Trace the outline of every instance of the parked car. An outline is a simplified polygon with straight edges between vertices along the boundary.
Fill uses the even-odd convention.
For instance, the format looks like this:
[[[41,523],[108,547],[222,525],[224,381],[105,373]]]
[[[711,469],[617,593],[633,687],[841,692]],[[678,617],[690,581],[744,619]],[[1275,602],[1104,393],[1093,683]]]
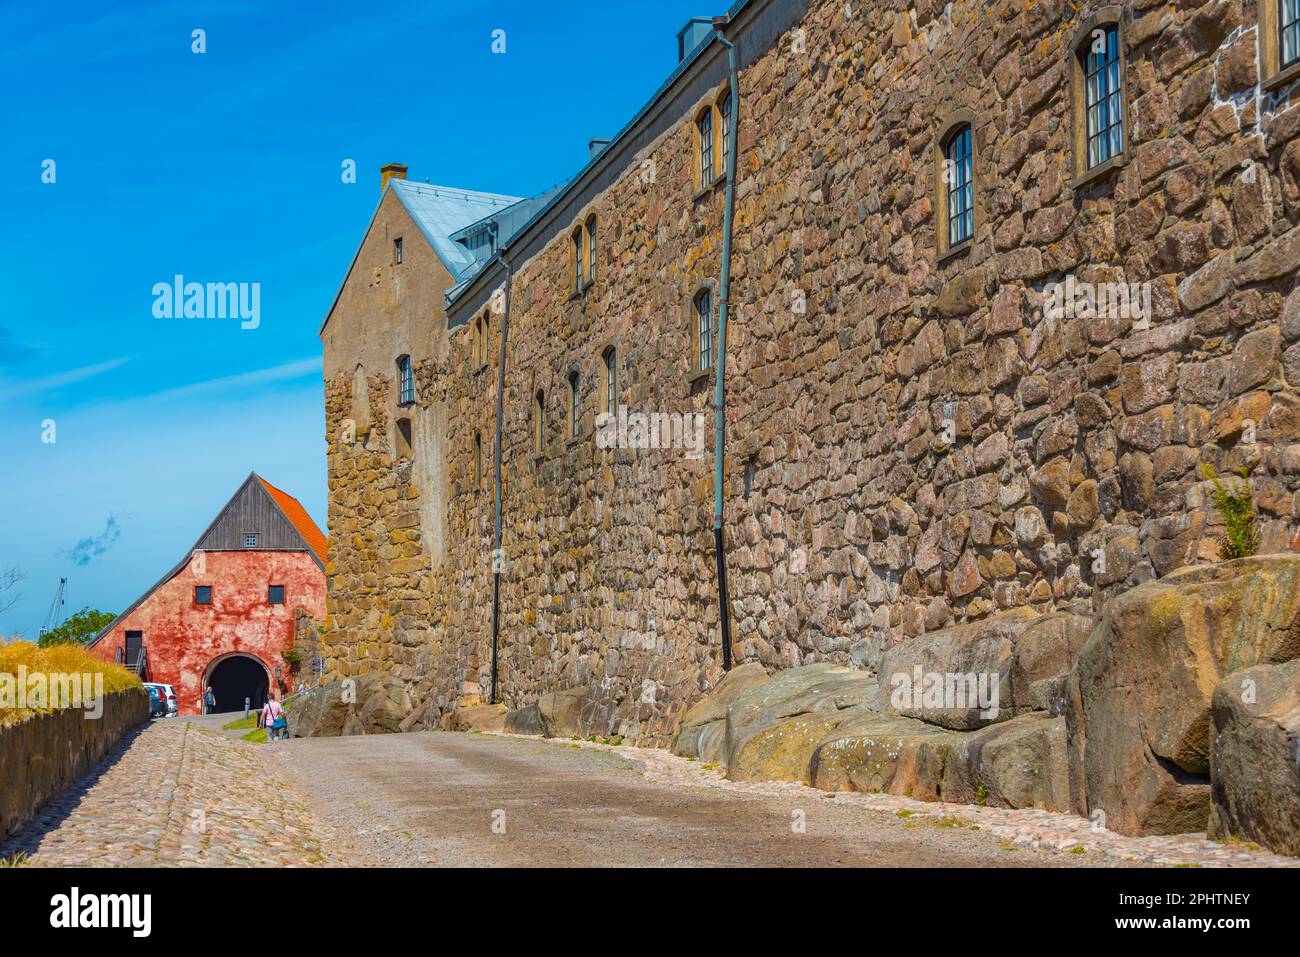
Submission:
[[[150,717],[159,718],[167,716],[167,703],[165,694],[162,689],[162,686],[154,684],[146,684],[145,687],[149,696]]]
[[[173,687],[169,684],[151,682],[145,684],[146,689],[155,687],[159,689],[166,706],[164,716],[169,717],[175,717],[178,713],[178,700]]]

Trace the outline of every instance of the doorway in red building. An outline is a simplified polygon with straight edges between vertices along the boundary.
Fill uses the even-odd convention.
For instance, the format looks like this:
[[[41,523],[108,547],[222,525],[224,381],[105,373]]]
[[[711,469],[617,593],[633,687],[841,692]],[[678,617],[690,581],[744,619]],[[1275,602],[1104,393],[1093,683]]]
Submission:
[[[265,704],[270,683],[270,677],[266,668],[256,657],[242,653],[233,653],[214,660],[205,671],[202,687],[212,686],[216,702],[215,710],[219,713],[243,711],[246,699],[249,707],[259,709]]]

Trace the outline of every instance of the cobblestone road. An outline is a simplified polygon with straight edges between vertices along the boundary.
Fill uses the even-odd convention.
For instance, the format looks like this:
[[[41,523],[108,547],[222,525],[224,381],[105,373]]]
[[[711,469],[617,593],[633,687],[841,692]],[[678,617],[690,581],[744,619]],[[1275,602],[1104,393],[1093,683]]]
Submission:
[[[1300,863],[1247,845],[1214,843],[1197,834],[1163,838],[1125,838],[1068,815],[925,803],[888,795],[830,794],[796,784],[728,782],[718,770],[661,751],[509,736],[434,733],[295,740],[262,746],[237,740],[239,732],[221,732],[225,717],[155,721],[132,736],[98,768],[45,808],[39,818],[0,851],[0,858],[25,853],[33,866],[532,866],[539,865],[692,866],[1295,866]]]
[[[334,863],[331,852],[347,845],[335,836],[327,839],[285,774],[269,766],[259,747],[183,719],[155,720],[129,736],[102,764],[45,807],[37,819],[0,849],[0,858],[26,854],[29,866],[304,866]]]

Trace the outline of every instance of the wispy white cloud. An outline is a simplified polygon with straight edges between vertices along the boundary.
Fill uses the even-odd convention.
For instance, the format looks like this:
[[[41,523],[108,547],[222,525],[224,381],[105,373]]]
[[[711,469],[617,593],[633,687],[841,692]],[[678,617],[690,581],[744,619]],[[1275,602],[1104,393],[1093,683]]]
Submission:
[[[129,361],[129,357],[122,357],[103,362],[77,368],[41,378],[20,382],[0,383],[0,398],[9,398],[21,395],[43,392],[79,382],[120,367]]]
[[[237,389],[299,379],[312,374],[321,374],[323,369],[323,358],[317,357],[295,360],[270,367],[201,381],[165,390],[142,397],[154,401],[161,399],[175,399],[200,394],[231,391]]]

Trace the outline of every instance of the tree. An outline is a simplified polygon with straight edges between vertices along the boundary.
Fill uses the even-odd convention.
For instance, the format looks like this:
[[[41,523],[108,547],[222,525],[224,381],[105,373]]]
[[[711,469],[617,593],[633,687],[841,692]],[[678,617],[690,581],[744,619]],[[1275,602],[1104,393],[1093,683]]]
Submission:
[[[22,596],[13,590],[23,578],[21,571],[16,565],[0,571],[0,613],[7,612]]]
[[[62,643],[77,643],[85,645],[117,616],[112,613],[83,608],[62,624],[46,632],[39,637],[37,644],[43,648]]]

